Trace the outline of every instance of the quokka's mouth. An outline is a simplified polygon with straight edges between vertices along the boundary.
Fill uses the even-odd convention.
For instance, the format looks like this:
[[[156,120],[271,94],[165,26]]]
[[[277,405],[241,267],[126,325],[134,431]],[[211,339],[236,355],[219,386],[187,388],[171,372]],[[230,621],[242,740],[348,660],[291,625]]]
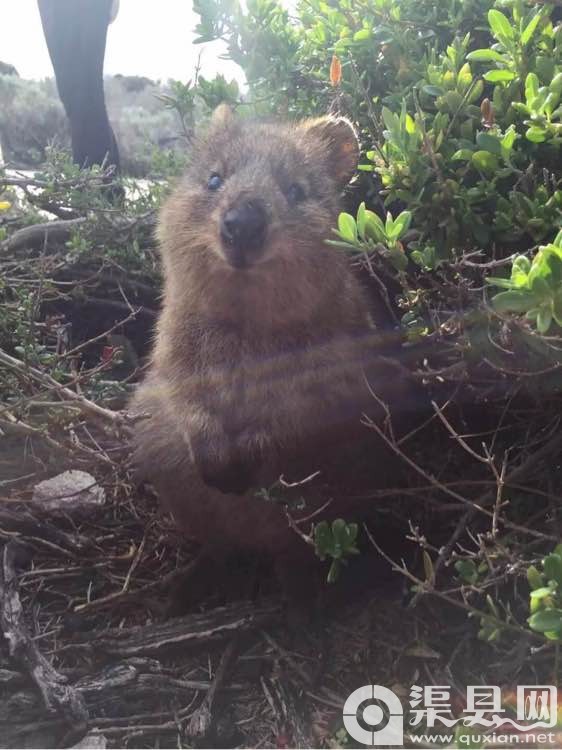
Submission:
[[[253,265],[249,260],[245,252],[236,247],[227,245],[223,245],[223,256],[228,265],[234,270],[239,271],[248,270]]]

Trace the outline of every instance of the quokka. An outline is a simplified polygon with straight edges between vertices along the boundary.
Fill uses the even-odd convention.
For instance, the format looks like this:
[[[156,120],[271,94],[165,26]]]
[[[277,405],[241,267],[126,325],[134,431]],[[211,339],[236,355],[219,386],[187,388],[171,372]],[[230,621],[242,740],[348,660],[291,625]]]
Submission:
[[[358,139],[350,123],[342,118],[324,117],[291,124],[248,123],[223,106],[216,110],[206,134],[195,144],[190,167],[162,208],[157,231],[165,278],[163,302],[149,373],[133,401],[133,411],[145,417],[137,421],[135,461],[142,476],[150,480],[164,505],[183,529],[212,553],[224,555],[241,549],[271,556],[281,573],[315,560],[314,550],[294,532],[304,517],[302,532],[309,532],[311,520],[344,514],[351,505],[345,499],[327,496],[326,480],[345,448],[370,431],[360,422],[364,412],[380,419],[380,406],[373,393],[390,402],[401,398],[408,379],[399,365],[381,355],[379,338],[364,290],[350,269],[345,253],[325,243],[337,219],[339,194],[355,172],[359,155]],[[298,488],[306,503],[289,524],[284,507],[258,497],[258,489],[271,486],[281,475],[293,480],[319,472],[318,479]],[[314,512],[331,500],[326,510],[314,517]],[[375,472],[383,473],[385,458]]]

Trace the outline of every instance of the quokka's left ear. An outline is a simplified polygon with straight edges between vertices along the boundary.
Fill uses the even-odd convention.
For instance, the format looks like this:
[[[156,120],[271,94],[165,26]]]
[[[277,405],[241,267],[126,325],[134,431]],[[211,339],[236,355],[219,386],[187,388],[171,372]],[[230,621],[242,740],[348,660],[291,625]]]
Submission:
[[[357,167],[360,151],[358,138],[354,127],[346,118],[326,116],[303,121],[298,127],[310,138],[314,138],[322,144],[326,151],[326,159],[335,178],[342,186],[349,182]]]
[[[237,127],[238,121],[238,117],[230,106],[225,103],[221,103],[216,107],[211,116],[210,120],[207,124],[204,130],[204,139],[211,144],[216,138],[233,130]]]
[[[211,125],[216,128],[223,127],[227,127],[233,123],[235,119],[235,114],[232,108],[224,102],[223,102],[217,106],[213,112],[211,118]]]

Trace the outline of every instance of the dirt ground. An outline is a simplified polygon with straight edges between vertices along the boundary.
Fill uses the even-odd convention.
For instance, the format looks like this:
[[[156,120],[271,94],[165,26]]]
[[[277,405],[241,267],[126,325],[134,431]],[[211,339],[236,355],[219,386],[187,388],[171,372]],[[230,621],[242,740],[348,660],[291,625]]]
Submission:
[[[357,747],[343,728],[342,707],[350,693],[363,685],[378,684],[390,687],[407,704],[411,685],[451,685],[453,706],[462,706],[467,684],[512,684],[525,668],[526,646],[520,640],[511,659],[477,638],[477,624],[448,605],[424,598],[413,608],[407,581],[375,554],[350,568],[336,587],[328,588],[310,613],[288,611],[274,585],[249,565],[225,570],[223,582],[197,559],[197,550],[178,534],[169,518],[162,515],[149,491],[141,495],[125,483],[106,486],[106,504],[72,517],[46,513],[31,502],[28,487],[9,491],[0,506],[0,533],[4,542],[0,591],[2,626],[7,639],[0,645],[0,747],[61,747],[83,742],[82,747]],[[394,551],[410,557],[409,564],[418,565],[412,543]],[[205,597],[185,612],[193,590],[206,591]],[[372,534],[382,542],[388,534],[383,525]]]

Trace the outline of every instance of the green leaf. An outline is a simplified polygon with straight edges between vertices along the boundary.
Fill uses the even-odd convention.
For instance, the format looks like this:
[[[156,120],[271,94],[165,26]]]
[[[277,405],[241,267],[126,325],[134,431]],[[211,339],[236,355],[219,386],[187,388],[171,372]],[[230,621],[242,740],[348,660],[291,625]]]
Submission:
[[[425,258],[424,254],[420,251],[419,250],[415,250],[413,251],[412,251],[410,256],[413,262],[414,262],[422,268],[425,264]]]
[[[514,71],[506,70],[491,70],[484,74],[483,78],[487,81],[491,83],[508,83],[512,81],[516,78],[516,74]]]
[[[539,305],[543,304],[545,300],[550,300],[552,293],[551,288],[547,280],[550,275],[550,271],[548,265],[545,263],[535,263],[531,271],[528,276],[528,285],[534,295],[535,301]]]
[[[479,132],[476,139],[478,145],[482,149],[498,156],[502,156],[502,144],[499,138],[496,136],[486,132]]]
[[[478,573],[474,561],[470,560],[458,560],[454,566],[457,571],[462,579],[467,582],[472,584],[476,582],[478,578]]]
[[[468,103],[473,103],[480,100],[482,96],[484,89],[484,82],[480,79],[478,79],[473,87],[468,99]]]
[[[549,597],[552,597],[554,591],[549,587],[541,587],[532,590],[530,594],[531,599],[539,600],[540,601]]]
[[[512,108],[517,112],[522,115],[526,116],[530,115],[530,110],[528,106],[521,102],[512,102]]]
[[[531,263],[526,256],[518,256],[513,262],[511,276],[511,280],[516,288],[521,288],[529,286],[529,275],[531,268]]]
[[[478,49],[468,54],[466,58],[470,61],[481,62],[498,62],[507,63],[509,58],[492,49]]]
[[[536,322],[536,320],[538,317],[540,311],[539,308],[532,308],[527,312],[525,317],[530,320],[532,320]]]
[[[514,126],[510,126],[501,141],[501,147],[509,153],[512,149],[514,144],[518,137],[517,132]]]
[[[562,230],[560,230],[557,235],[553,243],[555,246],[562,249]]]
[[[493,33],[496,38],[504,37],[508,39],[513,39],[515,34],[514,29],[505,15],[501,12],[495,9],[491,9],[488,13],[488,20]]]
[[[394,226],[394,221],[391,213],[387,212],[386,220],[385,225],[385,234],[387,238],[387,239],[391,238]]]
[[[348,252],[356,252],[357,248],[354,244],[352,245],[348,242],[333,240],[324,240],[325,243],[331,246],[338,247]],[[336,230],[331,230],[333,231],[337,233]]]
[[[517,289],[516,285],[512,279],[508,279],[497,277],[490,277],[485,279],[487,284],[501,288],[508,289]]]
[[[320,560],[324,560],[328,553],[332,543],[332,535],[330,527],[326,521],[322,521],[315,526],[313,534],[315,546],[315,551]]]
[[[488,151],[477,151],[472,156],[472,163],[476,168],[485,173],[492,173],[496,171],[499,165],[497,157]]]
[[[350,214],[342,212],[339,216],[338,221],[338,229],[341,237],[347,241],[354,242],[357,240],[357,228],[355,220]]]
[[[347,49],[353,45],[353,39],[340,39],[335,43],[334,51],[336,54],[340,54],[345,53]]]
[[[562,94],[562,72],[556,74],[549,85],[549,89],[555,93]]]
[[[400,124],[399,117],[389,109],[386,107],[382,107],[382,115],[383,121],[386,127],[390,132],[399,130]]]
[[[541,19],[541,13],[537,12],[536,14],[527,25],[523,32],[521,36],[521,43],[526,46],[531,40],[534,34]]]
[[[512,268],[518,272],[529,274],[532,266],[531,262],[527,256],[523,255],[518,255],[513,261]]]
[[[360,239],[365,240],[366,213],[365,202],[362,202],[358,208],[356,224],[357,224],[357,231]]]
[[[332,523],[331,532],[332,530],[333,544],[333,548],[332,553],[337,556],[341,556],[341,552],[345,546],[346,536],[346,522],[342,519],[335,519]]]
[[[560,284],[562,281],[562,250],[554,245],[549,245],[544,248],[544,259],[548,268],[550,276],[551,286],[559,288]]]
[[[332,584],[336,583],[338,579],[339,575],[340,565],[340,561],[334,559],[331,564],[328,574],[327,579],[327,583]]]
[[[364,28],[356,32],[353,37],[353,41],[358,42],[369,40],[371,37],[371,31],[368,29]]]
[[[365,215],[366,219],[365,230],[365,236],[368,238],[380,243],[384,243],[386,240],[386,235],[384,225],[382,219],[374,212],[366,210]]]
[[[532,116],[542,115],[545,104],[549,95],[549,90],[545,85],[539,88],[536,97],[527,102]]]
[[[451,160],[456,161],[469,161],[472,159],[473,151],[466,149],[461,149],[456,151],[451,158]]]
[[[460,91],[465,92],[469,87],[472,82],[473,78],[471,68],[468,62],[463,65],[458,74],[457,79],[458,86]]]
[[[554,580],[562,590],[562,560],[558,555],[553,553],[547,556],[543,561],[543,571],[547,581]]]
[[[411,135],[415,133],[416,131],[416,124],[414,119],[413,119],[411,115],[407,114],[406,113],[405,120],[405,129],[407,133]]]
[[[435,573],[433,563],[429,554],[426,550],[423,550],[422,555],[423,562],[424,566],[425,580],[429,583],[433,583],[435,579]]]
[[[530,588],[534,591],[543,588],[544,582],[543,576],[540,573],[535,566],[531,565],[527,570],[527,578]]]
[[[543,105],[544,111],[548,116],[550,118],[553,112],[559,104],[560,100],[560,94],[551,92],[547,96]]]
[[[528,619],[529,626],[535,631],[543,633],[550,631],[560,632],[562,629],[562,610],[556,609],[550,609],[537,612]]]
[[[398,240],[407,232],[411,224],[412,218],[412,213],[409,211],[403,211],[394,221],[391,231],[387,231],[387,236],[389,240]]]
[[[545,306],[540,308],[537,318],[537,329],[540,334],[546,334],[548,331],[552,323],[553,316],[551,308]]]
[[[428,95],[433,97],[437,97],[441,96],[445,94],[445,90],[439,86],[431,85],[424,85],[421,90]]]
[[[557,324],[562,327],[562,291],[559,291],[554,297],[552,303],[552,308],[553,316]]]
[[[354,523],[348,523],[347,526],[347,540],[349,546],[353,545],[357,539],[359,529],[358,524]]]
[[[463,96],[458,91],[454,90],[455,91],[448,91],[445,96],[444,99],[450,112],[453,113],[457,111],[461,106],[463,102]]]
[[[522,290],[514,290],[510,291],[502,292],[493,297],[492,302],[495,309],[500,313],[505,313],[509,312],[516,313],[525,313],[535,305],[535,297],[530,291]]]
[[[526,132],[526,139],[534,143],[541,143],[545,142],[547,138],[547,134],[546,130],[537,126],[534,126],[529,128]]]

